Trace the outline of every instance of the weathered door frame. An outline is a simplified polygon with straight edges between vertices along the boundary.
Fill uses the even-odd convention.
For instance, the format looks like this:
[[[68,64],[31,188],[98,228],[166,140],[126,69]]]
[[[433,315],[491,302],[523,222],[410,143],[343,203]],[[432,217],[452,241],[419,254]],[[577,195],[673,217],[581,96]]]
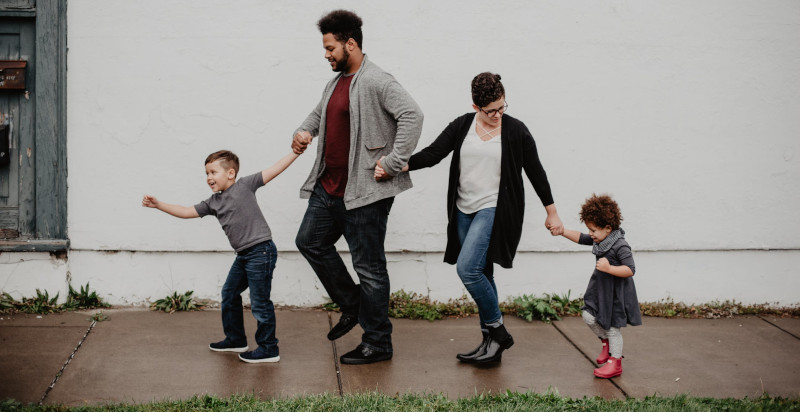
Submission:
[[[69,245],[67,230],[67,157],[66,153],[67,121],[67,95],[66,91],[67,57],[67,0],[13,0],[0,7],[0,17],[35,18],[36,45],[35,92],[29,97],[35,101],[35,146],[33,152],[35,163],[35,235],[33,239],[0,240],[0,251],[58,251],[68,249]]]

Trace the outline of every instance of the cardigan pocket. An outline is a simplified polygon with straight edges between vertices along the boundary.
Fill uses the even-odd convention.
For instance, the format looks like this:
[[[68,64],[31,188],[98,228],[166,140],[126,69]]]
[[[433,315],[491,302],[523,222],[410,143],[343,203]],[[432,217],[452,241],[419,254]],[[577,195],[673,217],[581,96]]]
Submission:
[[[376,167],[377,161],[385,154],[383,149],[387,148],[385,142],[381,145],[372,146],[368,143],[364,143],[364,147],[366,150],[362,155],[362,168],[372,170]]]

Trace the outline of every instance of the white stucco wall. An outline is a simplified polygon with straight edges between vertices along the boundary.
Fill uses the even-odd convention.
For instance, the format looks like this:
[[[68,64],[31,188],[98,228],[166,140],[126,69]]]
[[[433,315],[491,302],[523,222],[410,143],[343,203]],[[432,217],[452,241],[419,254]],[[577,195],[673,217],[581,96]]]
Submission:
[[[800,303],[800,243],[794,235],[800,228],[800,7],[796,1],[526,1],[464,1],[344,2],[182,1],[70,0],[68,12],[68,229],[72,249],[66,262],[42,254],[4,253],[0,256],[0,288],[13,294],[29,296],[36,287],[63,291],[68,273],[74,284],[87,282],[114,304],[139,303],[191,289],[200,297],[217,298],[233,254],[215,219],[180,220],[139,205],[145,192],[171,203],[192,205],[210,196],[203,174],[203,159],[223,147],[239,153],[244,175],[265,168],[289,151],[292,132],[319,101],[323,86],[333,75],[324,59],[316,19],[334,7],[353,9],[364,19],[364,50],[372,60],[395,76],[423,108],[425,121],[420,147],[429,144],[451,119],[472,109],[468,82],[481,70],[502,74],[511,115],[524,121],[534,135],[562,218],[569,228],[582,229],[576,215],[583,200],[594,192],[611,193],[620,203],[629,242],[635,248],[639,300],[652,301],[668,297],[689,302],[734,299],[749,303]],[[411,174],[416,186],[396,199],[386,239],[393,289],[412,290],[442,301],[464,293],[453,268],[440,262],[445,240],[444,194],[447,182],[447,161],[441,166]],[[544,212],[531,187],[527,186],[528,209],[515,269],[496,271],[501,295],[560,293],[582,294],[592,268],[591,252],[543,230]],[[306,205],[297,193],[313,162],[312,150],[258,194],[280,252],[273,293],[276,303],[310,305],[325,302],[325,292],[293,244]]]

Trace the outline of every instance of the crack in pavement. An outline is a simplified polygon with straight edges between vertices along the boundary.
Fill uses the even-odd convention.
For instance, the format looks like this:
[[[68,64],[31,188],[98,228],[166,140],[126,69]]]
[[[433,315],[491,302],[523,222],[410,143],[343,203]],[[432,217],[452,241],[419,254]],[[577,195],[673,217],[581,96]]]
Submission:
[[[44,401],[50,392],[54,387],[59,378],[62,376],[64,371],[84,342],[90,333],[97,323],[97,321],[93,320],[86,332],[78,344],[67,359],[64,364],[54,377],[51,383],[45,391],[42,397],[38,403],[38,405],[43,405]]]
[[[341,376],[341,370],[336,346],[335,341],[331,341],[332,350],[334,359],[334,364],[335,366],[338,389],[340,397],[344,397]],[[330,312],[328,312],[329,330],[333,327],[332,321],[332,317]]]
[[[789,331],[781,327],[774,323],[759,315],[758,317],[762,320],[775,327],[782,331],[799,340],[800,340],[800,337]]]
[[[593,366],[597,366],[594,361],[575,344],[553,321],[551,324],[570,344],[590,362]],[[625,398],[629,397],[625,390],[620,387],[613,379],[606,379],[610,382],[622,393]]]

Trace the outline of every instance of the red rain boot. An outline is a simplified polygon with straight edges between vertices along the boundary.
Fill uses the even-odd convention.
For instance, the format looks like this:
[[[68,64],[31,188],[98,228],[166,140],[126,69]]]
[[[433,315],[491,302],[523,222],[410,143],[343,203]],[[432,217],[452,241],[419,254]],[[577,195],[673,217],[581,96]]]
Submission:
[[[596,359],[596,363],[599,365],[603,364],[607,362],[609,358],[609,343],[608,339],[601,339],[601,340],[603,347],[601,353]]]
[[[612,357],[609,357],[607,362],[601,367],[594,370],[594,376],[601,378],[610,378],[622,375],[622,368],[621,359]]]

